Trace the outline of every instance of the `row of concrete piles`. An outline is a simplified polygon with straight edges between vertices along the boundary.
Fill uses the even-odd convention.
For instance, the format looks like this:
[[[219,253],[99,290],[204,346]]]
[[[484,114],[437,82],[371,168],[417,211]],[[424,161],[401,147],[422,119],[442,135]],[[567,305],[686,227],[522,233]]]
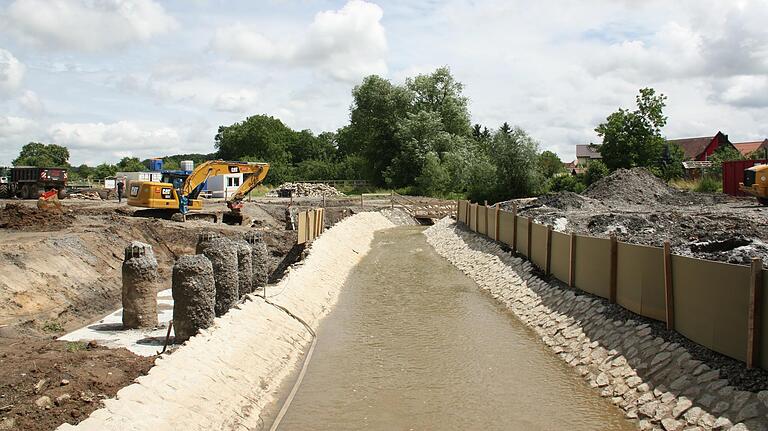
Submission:
[[[267,259],[267,248],[259,232],[248,232],[240,239],[231,239],[212,232],[199,234],[195,255],[182,255],[174,265],[172,275],[172,293],[174,301],[173,320],[176,343],[184,342],[201,330],[211,326],[215,317],[222,316],[244,296],[264,287],[268,280]],[[150,245],[134,242],[126,248],[123,266],[123,325],[124,329],[153,328],[157,326],[157,293],[161,282],[158,272],[158,265]]]

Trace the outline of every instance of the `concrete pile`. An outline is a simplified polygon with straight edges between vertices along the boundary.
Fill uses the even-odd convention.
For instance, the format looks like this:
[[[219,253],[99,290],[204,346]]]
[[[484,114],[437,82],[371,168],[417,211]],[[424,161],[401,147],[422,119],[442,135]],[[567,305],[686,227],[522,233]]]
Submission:
[[[158,325],[157,310],[157,295],[159,283],[158,264],[150,245],[135,241],[125,248],[125,258],[122,267],[122,302],[123,306],[122,319],[124,329],[153,328]]]
[[[208,328],[213,324],[215,316],[215,302],[216,296],[213,267],[210,261],[203,255],[187,255],[179,258],[173,268],[172,293],[174,299],[173,322],[176,343],[183,343],[196,334],[199,330]]]
[[[334,187],[326,184],[318,183],[292,183],[283,183],[274,190],[267,194],[267,196],[274,197],[280,196],[279,195],[278,191],[285,190],[291,190],[293,193],[293,197],[304,197],[343,196],[344,194],[339,191]]]
[[[768,391],[753,392],[739,389],[738,384],[722,377],[726,372],[697,359],[684,345],[662,338],[651,325],[628,318],[621,320],[610,313],[607,301],[575,290],[548,283],[537,276],[531,263],[506,253],[499,244],[458,227],[450,219],[444,219],[426,231],[428,241],[438,252],[509,308],[521,321],[533,329],[551,349],[593,387],[623,410],[628,419],[636,420],[640,430],[768,430]]]
[[[269,275],[268,270],[268,252],[266,244],[263,240],[263,236],[260,232],[252,231],[245,234],[244,239],[250,244],[252,251],[251,262],[252,260],[252,284],[254,290],[259,290],[264,288],[267,284]]]
[[[230,308],[236,304],[239,298],[238,289],[239,285],[238,262],[238,257],[237,246],[229,238],[214,238],[197,246],[201,248],[202,254],[212,262],[216,292],[215,310],[217,318],[224,315]]]

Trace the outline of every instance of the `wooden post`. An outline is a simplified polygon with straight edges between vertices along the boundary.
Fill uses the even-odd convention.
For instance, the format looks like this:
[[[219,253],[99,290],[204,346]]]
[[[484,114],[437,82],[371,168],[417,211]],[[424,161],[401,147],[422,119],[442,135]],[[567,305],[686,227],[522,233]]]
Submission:
[[[470,229],[471,229],[471,201],[468,200],[467,202],[466,213],[466,227]]]
[[[762,299],[762,279],[763,265],[761,257],[752,258],[751,267],[748,319],[747,356],[746,362],[747,368],[754,368],[757,366],[759,359],[761,312],[760,308]]]
[[[488,202],[486,199],[484,202],[484,207],[485,227],[485,235],[488,236]]]
[[[570,233],[569,258],[569,276],[568,285],[571,287],[575,287],[575,274],[576,242],[576,238],[577,238],[575,233]]]
[[[310,212],[307,210],[305,213],[307,230],[306,228],[306,235],[307,241],[311,241],[312,239],[311,235],[312,235],[311,225],[311,221]]]
[[[669,240],[665,240],[663,247],[664,269],[665,306],[666,326],[668,330],[674,330],[674,303],[671,260],[671,245]]]
[[[616,303],[617,293],[617,239],[614,233],[610,237],[610,275],[609,298],[609,303]]]
[[[479,203],[477,203],[475,209],[475,219],[474,217],[475,222],[475,226],[474,231],[477,232],[478,232],[479,228],[479,222],[478,224],[479,216]]]
[[[364,202],[363,193],[361,193],[360,200],[361,208],[365,207],[364,206]]]
[[[457,222],[462,221],[461,219],[460,221],[460,214],[461,200],[459,199],[457,199],[456,212],[456,218]]]
[[[527,223],[527,251],[526,249],[527,256],[531,261],[532,259],[532,227],[533,217],[529,215]]]
[[[517,245],[516,247],[517,241],[517,205],[513,203],[513,229],[512,248],[514,252],[517,252]]]
[[[545,268],[544,268],[546,276],[551,274],[551,253],[552,233],[553,229],[551,225],[547,225],[546,248]]]
[[[500,206],[498,202],[495,206],[495,227],[494,238],[497,242],[499,240],[500,226],[499,227],[500,221]]]

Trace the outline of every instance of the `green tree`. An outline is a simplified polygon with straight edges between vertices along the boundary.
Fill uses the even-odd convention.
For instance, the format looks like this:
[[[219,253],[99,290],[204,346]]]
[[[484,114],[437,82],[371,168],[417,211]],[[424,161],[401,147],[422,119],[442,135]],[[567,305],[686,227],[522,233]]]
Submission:
[[[609,174],[608,168],[606,166],[601,160],[592,160],[589,164],[585,174],[585,178],[584,179],[587,186],[588,186],[598,181],[603,178]]]
[[[385,173],[386,183],[391,186],[397,188],[413,185],[417,176],[421,174],[428,153],[432,152],[439,156],[451,149],[452,141],[451,135],[444,130],[441,118],[438,112],[420,111],[415,114],[410,114],[399,122],[396,137],[399,143],[400,150],[390,163]]]
[[[541,175],[537,167],[538,157],[538,143],[529,136],[523,129],[516,127],[507,132],[503,127],[493,136],[490,155],[496,165],[498,192],[498,198],[503,199],[534,196],[539,191],[543,182]]]
[[[666,97],[662,94],[657,94],[653,88],[642,88],[636,98],[637,108],[632,111],[621,108],[608,116],[605,122],[598,125],[595,130],[603,139],[602,145],[597,146],[602,156],[602,160],[610,170],[622,168],[643,167],[660,167],[663,163],[665,141],[661,134],[661,130],[666,124],[667,119],[663,114]]]
[[[109,177],[111,177],[115,175],[117,171],[117,166],[105,163],[102,163],[94,168],[93,173],[93,177],[96,179],[103,179]]]
[[[448,67],[440,67],[430,74],[425,74],[406,79],[406,87],[413,93],[413,112],[425,111],[438,113],[443,125],[442,129],[451,135],[468,136],[471,132],[470,120],[467,105],[467,98],[462,95],[463,84],[455,80]]]
[[[586,188],[586,186],[580,177],[568,174],[559,174],[551,178],[549,182],[549,190],[552,192],[558,192],[567,191],[577,193],[583,192]]]
[[[538,162],[539,168],[542,174],[546,178],[550,178],[556,174],[560,173],[565,171],[563,164],[560,158],[555,153],[551,151],[545,150],[540,154],[538,158]]]
[[[427,196],[437,196],[444,195],[449,188],[450,184],[450,177],[448,171],[442,163],[436,152],[428,152],[424,159],[424,165],[419,176],[415,180],[416,189],[418,193]]]
[[[290,161],[290,155],[288,149],[288,144],[294,138],[295,132],[283,124],[280,120],[270,116],[262,115],[256,115],[247,118],[243,121],[227,126],[220,126],[215,137],[215,146],[218,152],[216,156],[228,160],[241,160],[247,157],[252,159],[274,163],[285,163]]]
[[[385,185],[384,173],[400,150],[400,143],[396,138],[398,123],[410,111],[413,95],[403,87],[396,86],[386,79],[374,75],[365,78],[362,83],[352,90],[353,101],[350,114],[350,123],[346,130],[338,132],[343,136],[343,146],[339,144],[344,154],[359,154],[367,161],[367,177],[377,185]]]
[[[18,157],[12,162],[14,166],[58,167],[68,167],[68,162],[70,155],[66,147],[54,144],[46,144],[35,142],[30,142],[22,147],[21,151]]]
[[[717,178],[722,178],[722,166],[723,162],[744,159],[740,152],[731,146],[722,146],[716,150],[708,158],[713,164],[711,168],[707,168],[706,171],[708,174]]]
[[[144,164],[136,157],[124,157],[118,163],[116,167],[117,171],[122,172],[138,172],[145,171],[149,168]]]

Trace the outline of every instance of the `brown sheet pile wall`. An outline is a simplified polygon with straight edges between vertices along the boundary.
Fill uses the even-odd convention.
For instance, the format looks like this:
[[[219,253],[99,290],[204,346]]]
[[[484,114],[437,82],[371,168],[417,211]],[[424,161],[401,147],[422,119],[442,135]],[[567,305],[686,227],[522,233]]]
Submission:
[[[671,306],[674,311],[674,328],[684,336],[713,350],[742,361],[746,360],[747,355],[750,278],[750,267],[672,255],[671,260],[672,276],[671,280],[672,298]],[[625,308],[640,315],[662,321],[666,321],[666,308],[664,254],[660,248],[618,242],[616,252],[616,302]],[[578,235],[575,244],[575,287],[604,298],[609,299],[611,280],[611,240]],[[532,223],[531,251],[527,250],[528,236],[528,218],[519,216],[517,220],[517,251],[526,256],[539,268],[545,268],[547,226]],[[552,275],[564,283],[568,283],[570,266],[570,234],[552,231],[550,265]],[[758,302],[758,313],[762,317],[757,323],[757,335],[756,348],[759,353],[757,365],[768,370],[768,268],[763,271],[762,292]],[[499,240],[512,247],[515,216],[510,211],[499,211]],[[488,226],[482,205],[478,212],[481,216],[480,231],[493,239],[495,232],[495,208],[488,208]],[[462,200],[459,220],[465,220],[470,215],[470,229],[477,231],[472,211],[473,206]]]
[[[487,223],[486,225],[488,208],[484,205],[480,205],[478,209],[478,227],[477,232],[487,236]]]
[[[322,233],[324,220],[324,209],[321,208],[299,212],[297,216],[298,220],[297,230],[298,232],[297,239],[297,244],[301,244],[312,241]]]

